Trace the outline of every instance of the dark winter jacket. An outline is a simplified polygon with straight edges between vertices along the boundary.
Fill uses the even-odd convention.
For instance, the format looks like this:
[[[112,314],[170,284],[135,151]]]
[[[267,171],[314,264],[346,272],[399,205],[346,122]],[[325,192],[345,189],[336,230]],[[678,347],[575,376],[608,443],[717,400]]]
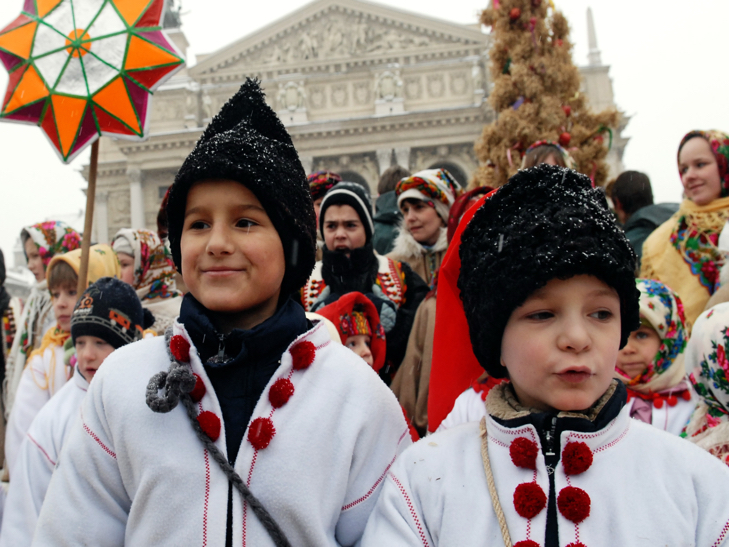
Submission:
[[[397,196],[394,190],[383,194],[378,197],[376,203],[376,213],[374,219],[374,234],[373,241],[374,247],[378,254],[383,256],[392,251],[398,230],[398,225],[402,217],[399,209],[397,205]]]
[[[639,264],[642,257],[642,250],[643,244],[649,235],[659,226],[667,220],[679,209],[679,203],[663,203],[661,204],[654,204],[641,208],[632,215],[624,225],[625,234],[638,257]]]

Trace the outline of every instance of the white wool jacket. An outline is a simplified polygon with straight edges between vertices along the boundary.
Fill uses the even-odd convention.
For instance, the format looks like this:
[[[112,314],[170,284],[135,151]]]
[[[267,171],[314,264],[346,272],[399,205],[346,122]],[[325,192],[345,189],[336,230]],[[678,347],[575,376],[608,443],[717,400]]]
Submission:
[[[80,373],[76,373],[41,410],[33,421],[22,444],[8,492],[0,533],[0,547],[25,547],[30,546],[41,508],[61,449],[79,413],[79,409],[88,389],[89,384]]]
[[[156,546],[204,545],[219,547],[225,546],[228,491],[227,477],[197,437],[182,402],[169,413],[155,413],[145,404],[145,392],[151,376],[170,367],[164,337],[142,340],[115,351],[96,375],[82,406],[80,419],[73,429],[61,455],[40,515],[33,546]],[[350,350],[332,342],[324,325],[320,323],[296,339],[282,356],[280,364],[255,407],[251,421],[269,417],[276,429],[268,447],[257,449],[250,443],[250,425],[237,455],[234,468],[286,534],[292,545],[330,546],[355,544],[360,538],[383,481],[396,456],[410,443],[407,426],[395,397],[373,371]],[[263,547],[274,543],[237,491],[233,489],[232,545]],[[197,408],[222,417],[221,408],[194,346],[190,350],[190,364],[206,388]],[[291,349],[303,342],[311,342],[316,349],[313,363],[306,369],[294,370]],[[269,400],[270,388],[279,379],[289,379],[295,391],[281,407],[275,409]],[[227,459],[224,422],[215,445]],[[183,326],[176,322],[173,332],[191,342]]]
[[[567,474],[564,453],[552,470],[547,468],[539,434],[531,423],[518,427],[505,427],[487,415],[488,452],[496,488],[512,543],[531,541],[530,545],[544,545],[549,510],[545,506],[529,519],[520,515],[516,510],[517,487],[529,482],[548,496],[550,489],[549,474],[553,473],[557,501],[568,486],[580,489],[588,496],[589,515],[577,524],[567,518],[560,508],[556,513],[558,542],[561,547],[570,545],[601,546],[729,546],[729,508],[724,499],[729,483],[729,469],[715,458],[682,439],[629,417],[629,408],[625,405],[617,416],[597,431],[588,433],[565,430],[558,436],[562,448],[570,442],[583,442],[591,452],[592,464],[580,474]],[[418,442],[403,453],[389,473],[377,505],[369,520],[362,542],[363,547],[402,546],[442,546],[475,547],[505,545],[489,492],[481,452],[480,424],[471,422],[430,436]],[[517,437],[537,445],[535,470],[515,465],[510,448]],[[564,508],[585,511],[583,499]]]

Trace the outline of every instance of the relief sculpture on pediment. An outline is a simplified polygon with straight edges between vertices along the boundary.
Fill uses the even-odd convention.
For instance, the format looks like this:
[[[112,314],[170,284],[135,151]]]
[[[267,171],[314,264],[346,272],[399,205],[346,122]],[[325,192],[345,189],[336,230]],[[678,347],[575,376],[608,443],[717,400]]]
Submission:
[[[399,51],[426,47],[440,43],[446,44],[460,41],[458,37],[449,37],[436,38],[419,33],[414,30],[406,30],[387,23],[373,22],[364,14],[331,14],[315,21],[277,40],[269,46],[260,49],[244,56],[244,63],[249,64],[288,64],[315,59],[321,60],[360,56],[369,54]]]

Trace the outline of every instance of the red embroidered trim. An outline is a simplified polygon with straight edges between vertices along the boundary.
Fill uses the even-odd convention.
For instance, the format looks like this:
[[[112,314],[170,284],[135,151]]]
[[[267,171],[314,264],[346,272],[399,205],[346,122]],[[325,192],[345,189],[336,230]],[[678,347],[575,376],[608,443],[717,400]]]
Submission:
[[[569,544],[565,547],[587,547],[581,542],[574,542]]]
[[[538,453],[538,447],[535,442],[524,437],[518,437],[510,444],[509,451],[512,462],[518,467],[532,470],[536,470],[536,460]]]
[[[221,430],[221,422],[220,418],[210,411],[204,411],[197,416],[197,419],[204,433],[214,442],[219,438]]]
[[[593,455],[588,445],[582,442],[568,442],[565,447],[562,453],[562,461],[565,473],[568,475],[574,475],[582,473],[589,469],[593,462]]]
[[[206,471],[205,486],[204,505],[203,524],[203,541],[202,543],[203,547],[207,546],[207,527],[208,511],[210,488],[210,474],[209,457],[207,449],[204,449],[205,467]]]
[[[105,452],[113,458],[117,459],[116,454],[103,443],[99,438],[84,422],[82,422],[84,431],[96,441]],[[82,421],[83,421],[83,414],[82,416]]]
[[[316,349],[313,343],[307,340],[305,340],[291,347],[289,351],[292,357],[293,365],[293,370],[302,370],[308,368],[313,362],[315,358]]]
[[[557,498],[557,505],[560,512],[567,519],[575,523],[581,522],[590,515],[591,500],[588,494],[583,490],[579,488],[571,486],[567,486],[560,491]]]
[[[514,491],[513,500],[514,506],[518,514],[524,518],[531,519],[541,512],[546,506],[547,498],[542,488],[535,482],[519,484]]]
[[[192,400],[197,403],[203,398],[206,393],[206,388],[202,379],[198,374],[194,373],[193,374],[197,380],[193,389],[189,394]]]
[[[185,362],[189,362],[190,358],[189,354],[190,348],[190,343],[181,335],[176,335],[171,337],[170,342],[170,350],[172,354],[178,361]]]
[[[421,540],[424,546],[428,547],[429,544],[423,530],[423,527],[411,500],[403,486],[394,474],[390,471],[389,475],[400,491],[404,498],[419,534]]]
[[[56,465],[56,462],[52,459],[44,448],[28,433],[27,436],[33,444],[35,444],[37,447],[43,454],[50,463],[54,466]]]
[[[729,532],[729,522],[727,522],[722,529],[721,533],[717,540],[712,544],[712,547],[719,547],[723,542]]]

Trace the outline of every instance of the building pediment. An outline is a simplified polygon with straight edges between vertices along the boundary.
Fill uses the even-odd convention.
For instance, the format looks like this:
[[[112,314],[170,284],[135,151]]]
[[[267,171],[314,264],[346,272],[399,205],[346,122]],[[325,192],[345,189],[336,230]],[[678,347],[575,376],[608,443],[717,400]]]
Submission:
[[[208,56],[189,71],[193,77],[207,77],[219,72],[231,73],[239,69],[247,73],[266,70],[284,70],[289,66],[294,70],[300,70],[303,64],[334,64],[357,59],[361,60],[442,51],[451,47],[455,49],[485,45],[488,38],[475,27],[450,23],[360,0],[316,0],[284,18]]]

